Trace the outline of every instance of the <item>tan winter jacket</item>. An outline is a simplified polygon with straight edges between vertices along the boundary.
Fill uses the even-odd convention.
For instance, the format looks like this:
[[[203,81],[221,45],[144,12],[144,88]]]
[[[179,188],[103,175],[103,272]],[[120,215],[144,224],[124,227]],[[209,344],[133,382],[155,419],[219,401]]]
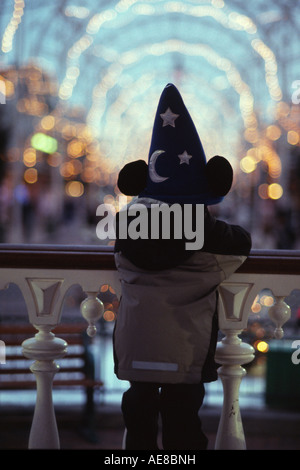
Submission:
[[[153,271],[145,270],[134,265],[120,252],[115,253],[115,259],[122,286],[122,295],[114,332],[115,371],[119,379],[131,381],[146,381],[162,383],[197,383],[204,379],[203,370],[210,346],[213,322],[217,311],[217,289],[220,283],[231,275],[245,260],[246,256],[215,254],[201,251],[197,251],[180,265],[169,269]]]

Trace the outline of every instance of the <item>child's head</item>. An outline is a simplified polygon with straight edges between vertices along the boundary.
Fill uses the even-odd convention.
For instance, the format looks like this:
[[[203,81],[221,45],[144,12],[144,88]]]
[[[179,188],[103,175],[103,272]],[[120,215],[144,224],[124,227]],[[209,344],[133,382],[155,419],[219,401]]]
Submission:
[[[170,84],[165,87],[160,98],[156,114],[149,153],[148,164],[141,159],[127,164],[119,173],[118,184],[120,191],[126,195],[131,196],[139,195],[156,199],[164,202],[173,203],[201,204],[210,205],[219,203],[229,191],[232,185],[233,173],[231,165],[224,157],[216,156],[207,161],[201,142],[193,122],[178,90],[174,85]]]

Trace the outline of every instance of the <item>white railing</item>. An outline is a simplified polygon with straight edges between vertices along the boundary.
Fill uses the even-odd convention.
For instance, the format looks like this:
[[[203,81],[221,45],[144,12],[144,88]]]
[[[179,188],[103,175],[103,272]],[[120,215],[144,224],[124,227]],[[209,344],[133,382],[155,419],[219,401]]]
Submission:
[[[239,405],[239,389],[241,381],[246,372],[242,365],[251,362],[254,358],[254,350],[251,345],[242,342],[238,335],[247,327],[248,319],[252,305],[257,295],[264,289],[271,289],[275,302],[268,312],[269,316],[274,324],[274,335],[275,339],[281,339],[284,333],[282,327],[290,317],[291,310],[284,300],[292,290],[300,288],[300,273],[299,252],[270,251],[270,252],[254,252],[241,268],[220,286],[219,327],[225,336],[217,345],[216,360],[222,366],[217,370],[223,384],[223,403],[222,412],[217,434],[215,449],[246,449],[246,445]]]
[[[103,306],[97,296],[103,283],[111,285],[119,298],[120,288],[118,276],[114,263],[113,252],[110,247],[34,246],[22,246],[0,245],[0,289],[4,289],[11,283],[17,284],[23,295],[26,304],[30,322],[37,331],[35,336],[23,342],[23,354],[34,361],[31,368],[36,378],[37,388],[37,397],[29,441],[29,448],[59,448],[59,438],[52,398],[52,381],[59,368],[55,361],[67,353],[67,343],[54,335],[52,331],[60,322],[63,303],[67,292],[74,285],[80,285],[87,296],[80,306],[81,313],[87,322],[87,330],[91,337],[95,334],[95,324],[102,314]],[[254,349],[248,344],[242,342],[238,335],[246,328],[251,307],[257,295],[262,289],[269,288],[277,302],[268,312],[275,325],[275,337],[279,338],[283,335],[282,326],[289,318],[290,309],[283,300],[293,290],[300,286],[300,252],[254,252],[239,270],[220,286],[219,326],[224,334],[222,341],[218,343],[216,359],[221,366],[218,371],[223,384],[224,394],[223,407],[216,439],[216,449],[245,449],[246,445],[239,406],[239,387],[245,372],[242,365],[251,362],[254,357]]]

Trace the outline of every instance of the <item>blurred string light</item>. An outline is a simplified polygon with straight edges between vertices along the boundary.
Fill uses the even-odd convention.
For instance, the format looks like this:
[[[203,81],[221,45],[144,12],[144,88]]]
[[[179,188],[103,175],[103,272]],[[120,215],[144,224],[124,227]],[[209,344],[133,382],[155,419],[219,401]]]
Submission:
[[[210,6],[201,5],[196,6],[182,2],[154,2],[150,5],[143,5],[137,4],[139,0],[119,1],[114,9],[108,9],[94,15],[90,19],[86,28],[86,33],[78,40],[73,44],[68,53],[66,76],[60,88],[60,98],[67,99],[71,97],[77,79],[79,74],[78,62],[80,57],[92,44],[96,35],[105,23],[112,23],[109,27],[114,28],[113,22],[119,14],[124,14],[131,8],[131,22],[137,16],[148,14],[149,15],[161,15],[162,12],[175,13],[179,13],[197,18],[209,16],[216,20],[218,23],[227,28],[238,31],[243,31],[250,35],[257,33],[257,28],[253,21],[245,15],[240,14],[236,12],[227,13],[221,10],[225,6],[225,2],[212,1]],[[261,56],[265,62],[267,84],[269,84],[269,89],[273,99],[280,99],[281,91],[279,88],[277,76],[277,66],[274,54],[270,50],[260,38],[252,42],[252,46]],[[73,61],[75,61],[77,73],[76,77],[70,78],[70,70],[74,69]],[[276,90],[273,90],[275,85],[276,83]]]
[[[271,98],[276,101],[280,101],[282,98],[282,92],[279,83],[277,73],[277,62],[275,56],[273,52],[262,40],[257,38],[252,41],[251,44],[254,50],[261,56],[265,63],[265,77],[266,83],[268,87]]]
[[[88,8],[82,6],[78,6],[70,5],[71,6],[67,6],[65,10],[65,15],[69,17],[72,17],[80,19],[84,19],[88,16],[90,12]]]
[[[138,82],[131,92],[125,82],[126,93],[119,92],[120,97],[108,105],[108,95],[115,86],[122,84],[122,79],[128,70],[143,59],[173,53],[202,58],[226,76],[228,83],[238,94],[240,111],[244,124],[244,138],[256,152],[255,156],[247,154],[241,161],[240,167],[243,172],[248,173],[254,172],[260,161],[266,162],[270,176],[275,179],[280,177],[281,171],[280,157],[274,149],[273,144],[279,137],[280,129],[269,128],[266,136],[261,133],[254,109],[254,98],[250,86],[244,81],[235,65],[227,58],[219,54],[212,48],[205,44],[194,44],[175,39],[170,39],[161,42],[141,45],[122,52],[114,49],[111,44],[108,48],[101,45],[94,48],[94,54],[108,63],[105,74],[93,90],[93,103],[87,115],[87,123],[96,137],[101,140],[105,154],[111,156],[120,163],[128,156],[143,152],[142,146],[137,139],[131,144],[136,127],[136,122],[145,123],[145,114],[150,115],[150,109],[145,106],[135,106],[135,99],[141,92]],[[68,50],[66,74],[59,91],[59,97],[64,100],[71,98],[81,72],[80,58],[94,43],[98,33],[104,25],[106,30],[118,27],[118,17],[127,14],[127,23],[133,22],[139,16],[158,16],[163,13],[176,14],[196,18],[210,17],[225,28],[246,33],[249,38],[249,44],[265,63],[265,80],[270,97],[274,101],[279,103],[282,98],[282,92],[279,84],[277,63],[275,55],[259,36],[257,26],[251,18],[235,11],[228,12],[227,6],[224,1],[213,0],[210,5],[194,5],[179,1],[140,3],[136,0],[122,0],[116,4],[115,8],[108,8],[92,16],[89,20],[84,34]],[[281,197],[282,193],[278,186],[271,186],[267,192],[274,199]],[[140,125],[141,142],[149,139],[149,119],[147,123],[148,131]],[[154,72],[144,83],[145,90],[150,89],[156,78]],[[288,143],[297,143],[298,135],[288,133]],[[129,110],[135,113],[135,120]],[[120,136],[116,142],[115,135]]]
[[[242,79],[238,71],[230,60],[221,56],[210,47],[204,44],[191,44],[178,40],[166,40],[168,41],[152,44],[144,45],[120,55],[118,63],[115,63],[108,67],[107,72],[99,83],[95,87],[93,93],[93,104],[87,116],[87,122],[97,137],[101,137],[99,127],[99,121],[105,112],[107,95],[110,89],[114,87],[121,79],[122,74],[125,68],[141,60],[141,57],[166,54],[176,52],[194,57],[201,57],[225,74],[229,82],[234,89],[240,96],[239,106],[245,127],[257,125],[257,120],[253,106],[254,100],[250,88]],[[140,106],[140,115],[145,114],[145,109]],[[106,121],[107,129],[115,129]],[[135,118],[139,121],[139,115]],[[135,125],[136,121],[131,123]]]
[[[58,96],[62,103],[71,100],[84,68],[83,56],[89,53],[103,61],[100,78],[92,91],[92,105],[88,111],[86,124],[75,122],[71,119],[61,117],[59,109],[49,114],[46,103],[40,99],[34,99],[34,94],[42,84],[41,80],[31,78],[28,82],[32,96],[21,98],[17,104],[19,112],[41,117],[35,132],[56,135],[66,143],[65,154],[59,148],[47,155],[47,162],[54,167],[59,167],[60,174],[69,182],[75,178],[80,178],[83,183],[95,182],[104,185],[114,180],[110,176],[124,159],[145,155],[145,142],[149,141],[157,94],[156,84],[158,76],[158,70],[148,71],[133,80],[132,70],[143,61],[163,57],[169,54],[205,60],[216,72],[225,85],[235,92],[231,95],[238,97],[240,114],[244,126],[243,145],[246,149],[240,162],[240,170],[247,174],[254,173],[262,161],[266,163],[268,174],[273,181],[260,185],[258,191],[260,198],[279,199],[284,192],[276,180],[281,176],[281,160],[274,146],[285,131],[289,145],[299,145],[299,133],[289,105],[283,102],[278,77],[278,69],[275,54],[260,37],[258,25],[249,17],[234,11],[224,0],[211,0],[208,5],[178,1],[154,1],[142,3],[137,0],[121,0],[113,6],[94,14],[86,7],[66,6],[65,17],[88,21],[83,34],[68,48],[65,75],[58,89]],[[245,82],[238,67],[224,55],[207,44],[202,44],[194,39],[186,41],[174,38],[139,45],[131,41],[126,51],[127,42],[120,40],[114,42],[113,38],[121,25],[135,25],[138,18],[153,17],[153,22],[167,13],[175,17],[180,14],[182,18],[209,18],[228,30],[239,32],[264,63],[265,82],[271,99],[275,104],[276,123],[263,128],[256,115],[254,97],[250,84]],[[195,110],[195,115],[207,131],[211,141],[217,142],[218,130],[208,125],[196,108],[202,109],[202,97],[206,89],[195,86],[191,93],[186,82],[184,90],[188,106]],[[28,142],[28,149],[23,154],[24,165],[30,169],[38,160],[40,150],[33,147],[32,143]],[[15,17],[22,17],[25,2],[15,0]],[[79,185],[66,185],[69,195],[80,194],[83,188]],[[111,41],[104,40],[107,33],[111,35]],[[11,83],[10,90],[15,86],[13,80],[6,80]],[[136,131],[137,122],[139,127],[139,138]]]
[[[1,49],[3,53],[7,53],[11,51],[13,46],[13,40],[16,32],[22,19],[24,12],[25,4],[24,0],[14,0],[14,8],[12,16],[5,30],[2,40]]]

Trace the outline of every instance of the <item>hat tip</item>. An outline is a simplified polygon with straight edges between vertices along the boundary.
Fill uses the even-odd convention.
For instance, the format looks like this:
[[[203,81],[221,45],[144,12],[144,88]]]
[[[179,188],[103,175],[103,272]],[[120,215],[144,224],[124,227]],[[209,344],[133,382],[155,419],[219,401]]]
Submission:
[[[176,88],[174,84],[172,83],[168,83],[165,87],[165,89],[170,88]]]

